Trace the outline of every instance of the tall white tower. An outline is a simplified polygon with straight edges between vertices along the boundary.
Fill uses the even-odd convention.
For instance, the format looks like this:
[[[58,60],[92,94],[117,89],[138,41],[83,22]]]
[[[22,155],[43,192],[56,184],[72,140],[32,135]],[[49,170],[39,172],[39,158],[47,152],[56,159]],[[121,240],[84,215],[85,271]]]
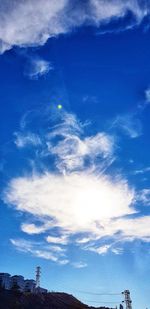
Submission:
[[[41,268],[42,267],[38,266],[36,268],[36,288],[39,288],[40,286],[40,278],[41,272]]]
[[[123,301],[126,305],[126,309],[132,309],[132,301],[130,297],[130,291],[129,290],[125,290],[125,291],[121,293],[124,294],[125,298],[125,300]]]

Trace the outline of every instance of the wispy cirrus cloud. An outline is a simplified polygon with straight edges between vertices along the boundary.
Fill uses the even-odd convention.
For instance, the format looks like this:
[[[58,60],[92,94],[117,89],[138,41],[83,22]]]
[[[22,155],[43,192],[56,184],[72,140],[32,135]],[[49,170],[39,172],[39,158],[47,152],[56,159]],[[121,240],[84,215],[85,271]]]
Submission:
[[[125,1],[121,0],[89,0],[85,2],[77,2],[66,0],[53,1],[49,0],[29,0],[25,1],[21,0],[9,1],[11,0],[3,1],[1,0],[0,25],[0,49],[1,53],[15,46],[34,46],[43,45],[50,38],[71,31],[74,27],[78,27],[84,24],[89,24],[98,27],[105,23],[109,23],[113,19],[124,18],[129,11],[133,16],[133,26],[140,23],[143,19],[143,18],[149,14],[149,5],[146,1],[130,0]]]
[[[98,133],[97,135],[85,138],[86,139],[81,139],[79,136],[70,134],[69,133],[65,135],[63,140],[59,142],[56,146],[54,146],[50,143],[48,143],[48,147],[49,151],[57,157],[57,167],[61,170],[69,170],[71,171],[75,169],[79,169],[84,167],[85,163],[89,161],[89,163],[94,162],[96,158],[101,156],[102,160],[112,159],[113,150],[114,144],[113,137],[109,136],[103,132],[102,133]]]
[[[150,206],[150,188],[146,188],[148,189],[144,189],[139,192],[138,199],[140,203],[141,201],[144,205],[149,206]]]
[[[65,173],[77,170],[83,170],[88,167],[92,169],[99,166],[99,170],[107,169],[107,168],[115,159],[115,137],[105,132],[99,132],[92,136],[85,136],[85,129],[88,123],[84,123],[79,122],[75,115],[64,112],[62,112],[59,119],[59,125],[55,125],[51,127],[41,136],[39,132],[29,132],[28,128],[24,128],[19,132],[14,133],[15,138],[14,142],[18,148],[33,147],[38,150],[38,156],[41,160],[45,157],[53,157],[55,161],[55,166],[61,173]]]
[[[144,100],[140,103],[139,103],[138,107],[139,111],[143,111],[149,106],[150,100],[150,87],[147,87],[144,92],[144,96],[143,94],[144,98]]]
[[[83,262],[72,262],[72,266],[75,268],[82,269],[80,268],[84,268],[88,266],[87,263]]]
[[[110,252],[111,253],[118,255],[123,253],[123,239],[119,240],[119,237],[117,240],[117,236],[114,240],[111,237],[106,240],[102,240],[101,243],[97,242],[91,242],[87,244],[86,243],[84,247],[83,245],[83,250],[88,251],[94,252],[100,255],[104,255]]]
[[[148,106],[150,102],[150,89],[149,87],[144,91],[143,95],[143,99],[142,102],[139,103],[135,109],[135,111],[130,113],[119,115],[117,115],[115,119],[112,121],[111,128],[113,128],[117,130],[124,132],[123,133],[131,138],[137,138],[141,136],[143,132],[142,127],[141,116],[142,114]]]
[[[150,172],[150,167],[148,166],[149,167],[144,167],[140,169],[137,169],[133,171],[133,174],[137,175],[140,174],[144,174]]]
[[[87,263],[80,261],[75,262],[71,262],[66,256],[66,248],[62,247],[62,243],[59,245],[47,245],[47,244],[43,242],[39,242],[22,239],[10,239],[11,244],[19,251],[21,252],[30,254],[38,258],[43,258],[41,259],[49,260],[63,266],[64,265],[69,264],[73,267],[78,269],[87,267]]]
[[[18,148],[23,148],[29,145],[36,146],[41,144],[41,141],[39,136],[35,134],[30,132],[26,132],[24,135],[24,133],[16,132],[14,133],[15,139],[15,143]]]
[[[150,103],[150,88],[147,88],[145,91],[145,95],[146,103]]]
[[[64,265],[69,263],[69,260],[64,257],[66,257],[65,253],[65,249],[62,248],[58,246],[49,246],[49,247],[43,243],[39,242],[35,242],[23,239],[10,239],[11,243],[15,246],[18,251],[32,254],[34,256],[55,262],[61,265]]]
[[[139,137],[142,133],[142,127],[141,122],[137,116],[133,114],[127,114],[123,115],[118,115],[113,122],[112,127],[113,127],[120,130],[131,138],[135,138]]]

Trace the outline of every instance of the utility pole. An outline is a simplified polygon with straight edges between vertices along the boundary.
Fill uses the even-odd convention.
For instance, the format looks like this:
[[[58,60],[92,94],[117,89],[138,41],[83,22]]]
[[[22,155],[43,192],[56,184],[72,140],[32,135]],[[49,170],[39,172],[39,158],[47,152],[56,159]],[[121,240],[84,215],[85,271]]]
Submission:
[[[129,290],[125,290],[125,291],[121,293],[124,294],[125,298],[126,299],[122,302],[126,304],[126,309],[132,309],[132,301],[130,297],[130,291]]]
[[[41,272],[41,268],[42,267],[38,266],[36,268],[36,288],[39,288],[40,286],[40,278]]]

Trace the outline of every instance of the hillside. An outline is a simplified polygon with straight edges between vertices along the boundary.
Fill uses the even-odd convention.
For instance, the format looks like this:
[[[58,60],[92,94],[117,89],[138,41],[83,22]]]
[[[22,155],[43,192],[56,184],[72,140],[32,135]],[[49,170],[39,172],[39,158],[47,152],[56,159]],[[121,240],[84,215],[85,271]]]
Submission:
[[[53,292],[45,294],[35,294],[29,293],[24,294],[24,293],[5,290],[1,291],[0,292],[0,309],[93,309],[96,307],[90,307],[82,303],[74,297],[71,295],[64,293]],[[100,307],[97,309],[110,309],[112,308]]]

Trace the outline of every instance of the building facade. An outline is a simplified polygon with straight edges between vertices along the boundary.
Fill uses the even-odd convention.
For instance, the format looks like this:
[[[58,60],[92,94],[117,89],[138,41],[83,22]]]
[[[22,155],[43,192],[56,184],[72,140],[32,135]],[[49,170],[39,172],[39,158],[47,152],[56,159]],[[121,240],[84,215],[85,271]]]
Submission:
[[[15,275],[11,277],[11,283],[12,289],[14,287],[18,287],[20,291],[24,291],[24,287],[25,283],[24,277],[19,275]]]
[[[31,293],[35,292],[36,283],[35,280],[30,279],[26,279],[24,282],[24,291],[27,292],[33,292]]]
[[[13,289],[17,289],[21,291],[22,292],[40,293],[47,293],[47,290],[41,287],[36,288],[36,284],[35,280],[31,279],[27,279],[25,280],[23,276],[19,275],[16,275],[12,276],[8,273],[0,273],[0,284],[3,288],[8,290]]]
[[[6,289],[10,289],[11,287],[11,275],[8,273],[0,273],[0,282],[1,286],[5,288]]]

